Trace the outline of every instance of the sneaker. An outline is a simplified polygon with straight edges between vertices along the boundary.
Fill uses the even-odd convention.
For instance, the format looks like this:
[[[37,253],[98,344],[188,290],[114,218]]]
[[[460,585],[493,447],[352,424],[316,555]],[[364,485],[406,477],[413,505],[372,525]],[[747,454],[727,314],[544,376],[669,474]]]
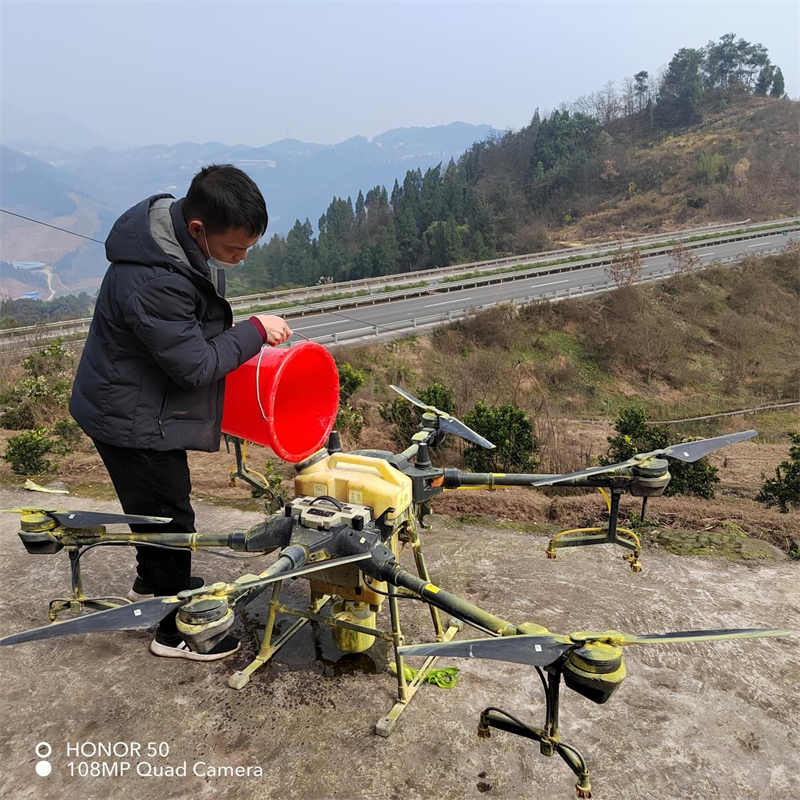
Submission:
[[[132,588],[125,597],[133,602],[149,599],[154,597],[153,588],[137,575]],[[189,589],[196,589],[204,586],[204,580],[198,576],[191,576]]]
[[[189,648],[186,642],[181,639],[177,644],[173,645],[160,641],[158,636],[151,642],[150,649],[153,654],[164,657],[181,658],[197,661],[212,661],[221,659],[231,655],[239,650],[241,646],[240,641],[232,636],[227,636],[221,641],[208,653],[201,653],[193,651]]]

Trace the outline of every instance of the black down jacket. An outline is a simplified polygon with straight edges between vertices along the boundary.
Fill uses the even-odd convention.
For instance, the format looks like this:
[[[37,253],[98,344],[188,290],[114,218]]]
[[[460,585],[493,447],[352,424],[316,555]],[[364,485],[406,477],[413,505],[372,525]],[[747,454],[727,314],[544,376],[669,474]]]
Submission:
[[[160,194],[138,204],[119,217],[106,241],[106,255],[111,264],[103,280],[90,329],[74,383],[69,410],[82,429],[92,438],[121,447],[167,450],[177,449],[218,451],[225,384],[224,377],[258,352],[263,343],[258,327],[247,320],[233,327],[231,306],[224,298],[224,275],[220,275],[220,293],[215,289],[206,260],[188,231],[182,212],[182,200],[175,201],[169,209],[177,241],[189,259],[189,266],[166,254],[150,234],[149,211],[152,201],[169,196]]]

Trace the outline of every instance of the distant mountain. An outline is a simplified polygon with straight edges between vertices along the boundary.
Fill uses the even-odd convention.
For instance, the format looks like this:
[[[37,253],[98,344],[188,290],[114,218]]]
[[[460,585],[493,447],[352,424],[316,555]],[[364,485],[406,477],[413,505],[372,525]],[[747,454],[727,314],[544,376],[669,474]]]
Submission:
[[[7,147],[0,145],[0,205],[23,214],[43,216],[47,218],[68,215],[74,212],[76,207],[74,200],[69,197],[69,192],[75,190],[70,187],[73,176],[54,167],[50,164]]]
[[[20,146],[26,153],[44,160],[70,176],[73,187],[105,204],[117,214],[147,196],[161,192],[183,195],[195,173],[203,166],[213,163],[231,163],[245,170],[257,183],[265,195],[270,215],[269,233],[287,233],[297,219],[309,218],[314,226],[334,196],[356,195],[359,190],[382,184],[390,190],[396,177],[402,181],[406,170],[419,167],[423,170],[442,161],[457,157],[472,144],[493,134],[492,126],[457,123],[430,128],[398,128],[369,139],[358,135],[336,145],[325,145],[285,139],[260,147],[214,143],[180,143],[172,145],[153,145],[120,151],[96,147],[89,150],[77,151],[25,144]]]
[[[7,263],[0,273],[0,294],[15,297],[44,286],[43,299],[52,294],[96,288],[107,266],[102,245],[90,242],[64,232],[3,213],[0,220],[0,256]],[[8,211],[55,225],[69,231],[103,241],[115,218],[108,209],[74,186],[75,176],[47,162],[4,146],[0,146],[0,206]],[[40,261],[55,275],[52,281],[46,280],[42,271],[31,269],[14,269],[9,263],[22,261]]]

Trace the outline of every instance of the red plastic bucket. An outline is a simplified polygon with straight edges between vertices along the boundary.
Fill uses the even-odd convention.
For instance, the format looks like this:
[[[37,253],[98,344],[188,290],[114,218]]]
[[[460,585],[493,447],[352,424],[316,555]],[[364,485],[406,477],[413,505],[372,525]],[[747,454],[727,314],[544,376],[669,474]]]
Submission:
[[[318,451],[325,443],[333,427],[338,410],[339,394],[338,372],[334,359],[326,349],[317,343],[305,342],[286,348],[265,347],[255,356],[227,376],[222,425],[224,433],[269,447],[282,459],[295,463]]]

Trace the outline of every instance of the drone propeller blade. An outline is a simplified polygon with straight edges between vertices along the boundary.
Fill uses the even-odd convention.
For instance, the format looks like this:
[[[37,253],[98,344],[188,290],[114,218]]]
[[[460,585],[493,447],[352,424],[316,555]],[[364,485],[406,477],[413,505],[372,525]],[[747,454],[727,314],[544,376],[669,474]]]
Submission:
[[[682,631],[659,634],[629,634],[612,631],[599,634],[588,634],[585,639],[583,634],[572,634],[571,638],[576,641],[603,642],[618,646],[640,644],[652,644],[713,641],[756,638],[777,637],[792,635],[792,631],[785,629],[765,629],[754,628],[750,629],[721,629]]]
[[[459,420],[453,417],[439,419],[439,429],[444,432],[456,435],[472,443],[487,449],[494,449],[495,445],[471,429]]]
[[[170,522],[172,518],[153,516],[108,513],[104,512],[74,511],[65,511],[50,514],[62,525],[69,528],[79,528],[92,527],[110,524],[162,524]]]
[[[155,625],[185,602],[175,597],[158,597],[103,611],[88,614],[5,637],[0,639],[0,647],[26,642],[54,638],[66,635],[108,631],[147,629]]]
[[[390,388],[413,404],[426,411],[437,411],[431,406],[427,405],[410,393],[400,387],[390,384]]]
[[[399,648],[398,652],[404,656],[441,656],[459,658],[477,658],[497,660],[534,666],[544,667],[556,661],[565,653],[578,646],[567,637],[555,634],[532,634],[490,638],[482,638],[406,646]]]
[[[715,451],[735,443],[749,439],[759,435],[754,429],[743,432],[685,443],[680,443],[668,446],[661,452],[666,456],[686,462],[694,462]]]
[[[783,629],[716,629],[639,635],[622,633],[617,631],[575,633],[568,636],[553,634],[536,634],[431,643],[401,647],[398,652],[404,656],[440,656],[458,658],[484,658],[541,667],[550,665],[567,652],[590,642],[602,643],[617,647],[625,645],[693,642],[788,636],[794,632]]]
[[[557,475],[533,481],[531,485],[538,487],[567,483],[575,479],[594,475],[610,473],[639,464],[653,458],[667,457],[686,462],[694,462],[715,451],[735,443],[746,440],[758,435],[757,431],[749,430],[739,433],[691,442],[673,444],[661,449],[645,453],[636,454],[625,461],[614,464],[590,468],[567,474]]]

